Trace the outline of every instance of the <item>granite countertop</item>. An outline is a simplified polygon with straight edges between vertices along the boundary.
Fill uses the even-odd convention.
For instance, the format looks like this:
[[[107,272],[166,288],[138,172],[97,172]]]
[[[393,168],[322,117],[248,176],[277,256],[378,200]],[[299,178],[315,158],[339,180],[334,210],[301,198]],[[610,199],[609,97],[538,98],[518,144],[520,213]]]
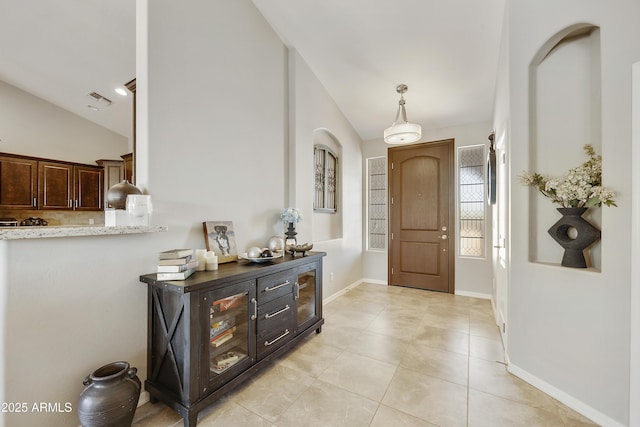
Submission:
[[[9,227],[0,228],[0,240],[36,239],[45,238],[70,237],[111,235],[134,234],[158,232],[163,232],[168,230],[167,225],[153,225],[151,226],[112,226],[108,227],[104,226],[49,226]]]

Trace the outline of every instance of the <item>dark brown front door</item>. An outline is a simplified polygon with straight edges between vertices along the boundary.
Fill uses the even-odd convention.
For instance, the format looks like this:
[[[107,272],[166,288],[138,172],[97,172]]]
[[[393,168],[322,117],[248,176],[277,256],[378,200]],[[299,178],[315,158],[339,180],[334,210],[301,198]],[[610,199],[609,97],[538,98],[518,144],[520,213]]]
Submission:
[[[390,184],[390,219],[389,284],[454,293],[453,265],[454,259],[453,229],[454,217],[452,204],[454,200],[453,191],[453,139],[436,142],[390,148],[388,153]]]

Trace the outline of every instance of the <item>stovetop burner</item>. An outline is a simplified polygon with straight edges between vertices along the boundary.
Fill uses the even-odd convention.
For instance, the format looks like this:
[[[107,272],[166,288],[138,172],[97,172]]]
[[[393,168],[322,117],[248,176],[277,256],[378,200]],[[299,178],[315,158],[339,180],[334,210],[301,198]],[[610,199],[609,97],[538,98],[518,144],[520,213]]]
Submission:
[[[18,222],[16,218],[0,218],[0,227],[14,227],[18,225]]]

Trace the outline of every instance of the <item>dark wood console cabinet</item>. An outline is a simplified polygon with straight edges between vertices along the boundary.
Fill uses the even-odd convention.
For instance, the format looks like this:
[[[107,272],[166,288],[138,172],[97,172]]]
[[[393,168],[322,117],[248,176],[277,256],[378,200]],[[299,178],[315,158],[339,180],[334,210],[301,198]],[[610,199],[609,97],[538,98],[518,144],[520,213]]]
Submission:
[[[141,275],[140,280],[148,285],[148,350],[146,390],[150,393],[152,402],[160,400],[178,412],[184,418],[184,427],[195,427],[199,412],[230,390],[242,383],[275,358],[286,352],[306,336],[314,332],[319,333],[324,322],[322,315],[322,257],[327,254],[320,252],[311,252],[306,256],[293,257],[289,254],[267,263],[251,263],[245,260],[220,265],[218,270],[197,272],[185,281],[158,281],[155,274]]]

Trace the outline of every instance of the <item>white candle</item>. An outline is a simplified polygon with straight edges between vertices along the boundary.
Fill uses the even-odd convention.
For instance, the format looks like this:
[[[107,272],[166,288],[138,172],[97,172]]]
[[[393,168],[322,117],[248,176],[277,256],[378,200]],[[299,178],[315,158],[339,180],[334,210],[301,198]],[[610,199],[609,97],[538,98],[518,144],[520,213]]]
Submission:
[[[196,271],[204,271],[206,268],[206,260],[205,256],[207,251],[204,249],[196,249],[195,252],[195,258],[198,262],[198,267],[197,265]]]
[[[217,270],[218,268],[218,259],[214,252],[212,251],[208,251],[205,256],[206,262],[206,270],[208,271]]]

